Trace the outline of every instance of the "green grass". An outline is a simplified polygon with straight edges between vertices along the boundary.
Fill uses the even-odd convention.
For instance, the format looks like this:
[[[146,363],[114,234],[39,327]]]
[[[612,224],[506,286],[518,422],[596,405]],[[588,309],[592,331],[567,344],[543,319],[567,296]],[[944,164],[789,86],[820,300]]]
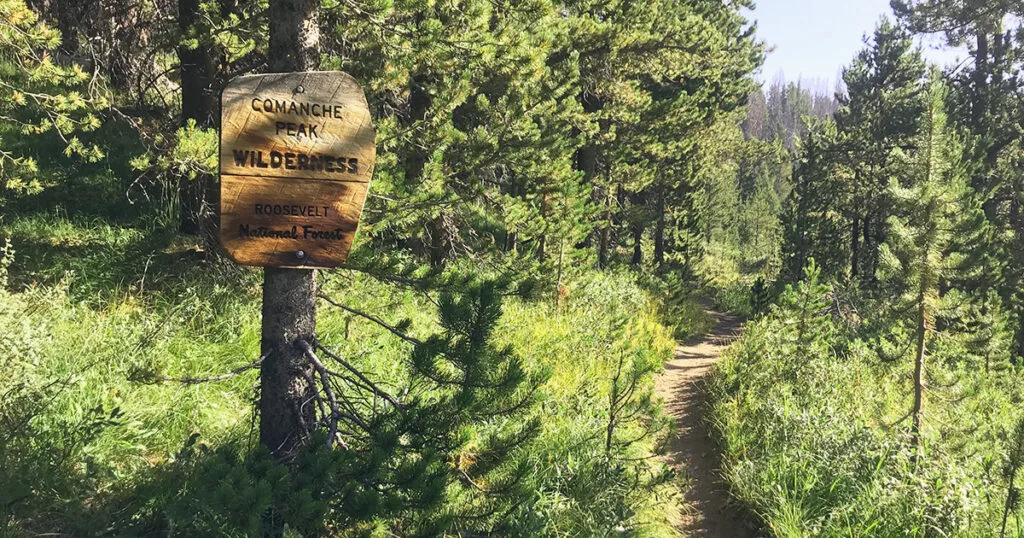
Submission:
[[[189,494],[186,488],[145,498],[146,491],[182,485],[168,481],[189,442],[210,449],[253,444],[255,372],[249,372],[226,381],[189,385],[153,379],[215,375],[248,363],[259,355],[259,272],[206,259],[195,244],[158,229],[76,212],[49,210],[8,216],[0,231],[15,245],[7,290],[0,293],[0,354],[0,425],[0,513],[10,535],[56,532],[85,536],[108,529],[158,529],[167,524],[176,499]],[[672,503],[672,487],[656,479],[661,469],[648,459],[663,431],[628,445],[611,461],[603,450],[610,383],[618,357],[625,352],[641,361],[641,393],[652,389],[652,376],[674,347],[673,333],[662,324],[664,310],[627,272],[583,276],[567,283],[568,294],[559,301],[543,297],[507,299],[497,339],[515,348],[531,371],[550,371],[537,412],[544,429],[524,457],[540,487],[528,511],[543,536],[672,536],[665,502]],[[380,327],[321,302],[318,317],[318,337],[388,388],[403,387],[410,347]],[[426,336],[437,330],[436,308],[425,295],[350,270],[325,273],[323,290],[340,301],[396,322],[407,318],[411,335]],[[653,407],[623,423],[616,438],[631,439],[657,418]],[[700,318],[695,301],[678,307],[693,316],[677,323],[677,331]]]
[[[800,313],[787,306],[749,325],[745,337],[731,348],[712,381],[713,423],[723,446],[727,477],[735,495],[760,517],[773,536],[871,537],[936,536],[980,537],[997,535],[1008,488],[1000,473],[1006,458],[1006,439],[1020,418],[1021,374],[1013,370],[988,372],[971,362],[954,338],[933,343],[927,369],[931,387],[926,395],[924,418],[925,457],[915,465],[909,441],[912,359],[905,352],[892,361],[881,360],[871,339],[817,311],[802,322]],[[1024,531],[1011,515],[1008,536],[1021,536]],[[797,333],[805,321],[810,327],[802,339]]]

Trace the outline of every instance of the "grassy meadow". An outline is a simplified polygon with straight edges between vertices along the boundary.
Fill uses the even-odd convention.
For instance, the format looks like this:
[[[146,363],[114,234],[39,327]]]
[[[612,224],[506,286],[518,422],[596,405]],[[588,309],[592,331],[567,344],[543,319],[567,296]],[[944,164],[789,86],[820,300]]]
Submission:
[[[0,292],[0,371],[0,413],[5,425],[0,443],[0,503],[4,535],[16,536],[55,532],[70,535],[164,533],[183,536],[245,534],[229,515],[219,514],[216,502],[203,505],[203,485],[194,483],[195,459],[228,447],[243,453],[255,443],[256,369],[219,381],[186,384],[182,379],[216,376],[249,364],[260,354],[260,272],[204,256],[195,241],[172,234],[142,218],[100,216],[69,205],[37,211],[28,203],[4,219],[0,234],[11,238],[2,269],[6,284]],[[638,372],[638,395],[651,391],[651,378],[674,348],[674,333],[687,331],[677,317],[671,329],[662,322],[666,304],[641,287],[631,272],[578,273],[557,293],[542,291],[506,299],[495,339],[519,354],[527,370],[545,374],[536,414],[543,430],[519,457],[538,489],[521,517],[530,524],[522,533],[551,536],[614,536],[626,531],[635,536],[673,536],[665,508],[674,505],[673,479],[649,457],[668,428],[653,401],[619,424],[614,436],[631,441],[609,452],[606,445],[611,383],[626,354]],[[410,345],[378,325],[321,301],[318,314],[318,338],[384,387],[407,391]],[[362,272],[339,270],[321,273],[323,294],[348,306],[405,324],[407,334],[424,337],[437,329],[436,307],[430,294],[384,281]],[[672,309],[689,311],[694,328],[703,322],[691,298]],[[383,532],[395,523],[382,520],[363,527],[372,534]],[[244,498],[244,486],[230,493]]]
[[[879,305],[844,303],[842,289],[823,285],[813,278],[789,289],[764,316],[748,324],[745,335],[730,349],[711,381],[712,412],[709,418],[723,449],[723,471],[736,498],[760,517],[771,536],[883,537],[914,536],[984,537],[1024,535],[1015,507],[1016,490],[1011,470],[1021,457],[1020,405],[1023,397],[1020,370],[1005,364],[989,364],[965,347],[966,338],[949,336],[937,342],[928,364],[928,388],[924,403],[923,454],[913,450],[910,418],[913,364],[902,349],[906,328],[895,322],[871,323],[855,315]]]

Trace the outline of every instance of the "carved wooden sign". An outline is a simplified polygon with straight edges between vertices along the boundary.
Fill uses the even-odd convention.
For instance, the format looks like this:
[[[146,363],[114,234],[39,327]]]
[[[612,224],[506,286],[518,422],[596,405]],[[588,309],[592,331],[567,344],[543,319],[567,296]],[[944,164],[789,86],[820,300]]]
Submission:
[[[336,267],[345,261],[352,246],[375,163],[375,134],[364,93],[352,77],[342,72],[311,72],[242,76],[231,81],[223,91],[220,149],[221,215],[220,220],[222,245],[231,257],[240,264],[271,267]]]

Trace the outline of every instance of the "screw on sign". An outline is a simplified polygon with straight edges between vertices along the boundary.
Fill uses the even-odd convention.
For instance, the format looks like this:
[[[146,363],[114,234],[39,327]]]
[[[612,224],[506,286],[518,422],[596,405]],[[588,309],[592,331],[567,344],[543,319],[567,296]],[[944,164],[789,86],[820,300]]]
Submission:
[[[222,94],[222,121],[220,154],[221,186],[221,241],[228,254],[240,264],[268,267],[336,267],[344,262],[351,249],[375,163],[375,134],[364,93],[352,77],[342,72],[310,72],[242,76],[229,83]]]

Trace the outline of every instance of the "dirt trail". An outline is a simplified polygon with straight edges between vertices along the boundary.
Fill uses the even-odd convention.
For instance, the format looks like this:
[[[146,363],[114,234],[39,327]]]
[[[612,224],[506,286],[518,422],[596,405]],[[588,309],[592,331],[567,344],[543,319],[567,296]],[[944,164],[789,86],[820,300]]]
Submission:
[[[743,538],[755,536],[756,532],[730,500],[727,487],[719,474],[717,454],[704,421],[707,399],[703,385],[713,365],[720,360],[722,352],[739,334],[741,324],[730,316],[711,312],[715,320],[714,326],[708,334],[680,345],[676,349],[674,359],[666,364],[664,373],[656,380],[656,393],[664,399],[666,412],[676,420],[677,430],[668,442],[663,455],[664,461],[676,469],[685,485],[684,492],[685,505],[678,519],[678,528],[686,537],[721,538]]]

